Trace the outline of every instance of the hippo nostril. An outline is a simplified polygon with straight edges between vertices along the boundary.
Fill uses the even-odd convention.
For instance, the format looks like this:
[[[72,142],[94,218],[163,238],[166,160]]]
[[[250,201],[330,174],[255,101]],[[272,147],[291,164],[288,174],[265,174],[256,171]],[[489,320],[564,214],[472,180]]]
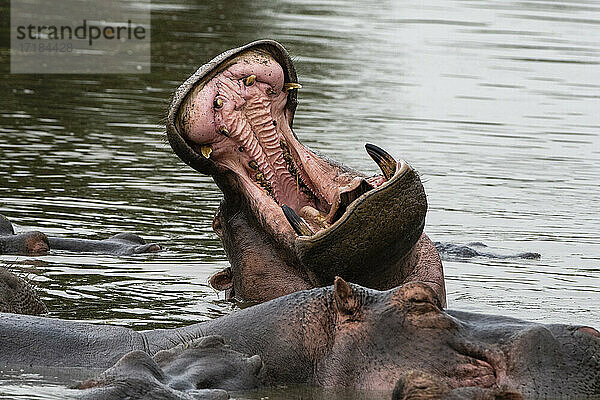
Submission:
[[[410,302],[416,304],[426,304],[431,302],[426,298],[418,296],[419,297],[415,297],[409,298],[409,300]]]
[[[578,331],[583,332],[584,332],[593,336],[600,338],[600,332],[594,328],[585,326],[577,329]]]

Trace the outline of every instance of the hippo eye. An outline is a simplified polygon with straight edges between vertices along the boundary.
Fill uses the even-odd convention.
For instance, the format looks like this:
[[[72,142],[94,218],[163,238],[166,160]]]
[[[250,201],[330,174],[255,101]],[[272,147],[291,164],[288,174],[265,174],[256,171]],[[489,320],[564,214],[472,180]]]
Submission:
[[[256,80],[256,75],[250,75],[244,79],[244,85],[246,86],[250,86],[254,84]]]
[[[222,99],[220,98],[216,98],[213,103],[214,108],[220,109],[221,108],[222,108],[224,103]]]

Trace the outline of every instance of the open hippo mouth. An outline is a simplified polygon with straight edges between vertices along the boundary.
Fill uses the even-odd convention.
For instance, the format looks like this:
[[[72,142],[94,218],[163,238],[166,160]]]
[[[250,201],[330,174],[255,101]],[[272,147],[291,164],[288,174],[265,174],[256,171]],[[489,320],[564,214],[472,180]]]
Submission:
[[[427,207],[426,196],[417,174],[403,161],[397,162],[378,146],[366,145],[367,151],[382,169],[383,175],[369,177],[315,153],[300,143],[292,128],[299,86],[294,67],[286,50],[278,42],[262,40],[223,53],[206,64],[180,86],[175,95],[169,111],[167,126],[168,139],[176,154],[185,162],[198,171],[212,176],[225,195],[225,200],[243,212],[284,251],[283,260],[311,282],[309,286],[329,285],[337,274],[366,285],[364,265],[371,265],[370,275],[382,273],[386,280],[385,269],[405,256],[421,237]]]

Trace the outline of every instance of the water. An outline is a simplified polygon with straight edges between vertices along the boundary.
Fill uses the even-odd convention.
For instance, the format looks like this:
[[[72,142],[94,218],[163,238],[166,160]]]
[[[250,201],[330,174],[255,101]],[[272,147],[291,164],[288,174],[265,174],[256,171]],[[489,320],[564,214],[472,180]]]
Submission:
[[[540,260],[445,260],[445,268],[449,307],[506,315],[544,322],[582,323],[600,327],[600,189],[600,4],[595,1],[422,1],[418,2],[286,1],[231,1],[227,2],[157,1],[152,2],[152,73],[147,75],[9,75],[7,48],[1,48],[3,62],[0,101],[0,211],[16,223],[19,231],[37,229],[56,236],[103,238],[121,231],[132,231],[167,247],[166,253],[129,257],[79,255],[57,252],[41,257],[0,256],[0,263],[28,276],[36,283],[53,317],[126,325],[138,329],[179,326],[220,316],[235,308],[207,286],[207,277],[228,264],[210,224],[221,194],[209,178],[200,176],[177,159],[165,142],[162,123],[173,90],[200,65],[222,51],[259,38],[271,38],[282,42],[295,58],[302,89],[294,129],[304,143],[358,169],[373,173],[378,170],[362,148],[367,140],[408,161],[422,174],[430,204],[426,230],[433,240],[463,244],[474,240],[510,252],[531,251],[542,253]],[[62,384],[32,377],[5,382],[0,397],[55,396]]]

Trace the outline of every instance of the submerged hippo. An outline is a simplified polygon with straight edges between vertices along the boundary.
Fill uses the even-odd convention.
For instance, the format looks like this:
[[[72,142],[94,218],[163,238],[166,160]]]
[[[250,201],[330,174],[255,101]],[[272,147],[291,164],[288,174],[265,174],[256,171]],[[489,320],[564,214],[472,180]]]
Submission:
[[[45,305],[39,297],[35,287],[25,278],[13,273],[6,268],[0,266],[0,312],[15,313],[21,314],[36,315],[47,313],[48,311]]]
[[[4,216],[0,214],[0,254],[40,255],[45,254],[50,250],[63,250],[75,252],[96,253],[118,255],[127,255],[161,251],[160,245],[153,243],[147,244],[144,239],[137,235],[126,232],[117,234],[102,240],[80,239],[48,237],[42,232],[35,231],[16,234],[12,223]]]
[[[98,253],[117,255],[127,255],[160,251],[161,247],[154,243],[147,244],[141,237],[131,233],[121,233],[102,240],[60,238],[48,237],[42,232],[34,231],[16,234],[13,226],[9,219],[0,214],[0,254],[35,255],[42,255],[47,254],[49,250],[65,250],[73,252]],[[5,312],[36,315],[48,312],[47,308],[39,297],[33,285],[23,278],[0,266],[0,312]]]
[[[437,391],[471,387],[482,393],[516,393],[532,397],[589,396],[600,395],[600,333],[592,327],[533,323],[511,318],[456,311],[443,311],[440,297],[428,284],[413,282],[385,291],[371,290],[336,278],[334,286],[301,291],[210,321],[175,329],[137,332],[127,328],[12,314],[0,314],[0,367],[43,370],[49,367],[52,374],[67,367],[107,368],[128,352],[140,350],[152,355],[207,335],[220,335],[231,348],[242,353],[259,355],[264,363],[260,384],[265,386],[297,383],[328,387],[346,387],[370,390],[392,390],[398,381],[402,380],[401,388]],[[430,388],[411,383],[412,378],[438,385]],[[179,373],[193,374],[193,366]]]
[[[96,378],[88,380],[75,387],[82,390],[77,397],[88,400],[153,399],[184,400],[188,399],[203,400],[225,400],[230,398],[224,388],[231,390],[246,390],[258,387],[263,366],[262,360],[256,355],[249,357],[230,349],[225,343],[223,338],[218,336],[207,336],[181,344],[171,349],[160,351],[151,358],[147,353],[137,350],[126,354],[113,366]]]
[[[182,160],[199,172],[211,175],[225,196],[213,221],[213,228],[221,239],[232,267],[213,275],[210,281],[213,287],[244,300],[264,301],[299,290],[329,285],[336,275],[372,288],[387,289],[415,280],[428,282],[445,305],[445,288],[441,261],[433,244],[423,232],[427,207],[426,195],[417,173],[404,161],[397,162],[380,148],[367,144],[367,151],[382,169],[383,175],[369,177],[314,152],[301,144],[292,129],[299,85],[292,61],[286,50],[277,41],[261,40],[220,54],[199,69],[178,88],[171,104],[167,120],[167,137],[174,151]]]
[[[2,215],[0,215],[0,254],[15,254],[32,255],[45,254],[49,249],[49,244],[48,237],[44,234],[42,232],[34,231],[16,234],[13,226],[9,219]]]

